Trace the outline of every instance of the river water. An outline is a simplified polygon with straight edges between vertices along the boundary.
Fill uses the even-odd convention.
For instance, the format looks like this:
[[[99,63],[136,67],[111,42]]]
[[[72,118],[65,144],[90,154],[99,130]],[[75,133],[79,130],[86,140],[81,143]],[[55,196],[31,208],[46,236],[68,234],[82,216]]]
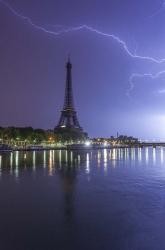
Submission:
[[[165,250],[165,148],[145,148],[143,149],[114,149],[70,151],[61,150],[57,151],[53,151],[0,153],[0,250],[88,250]]]

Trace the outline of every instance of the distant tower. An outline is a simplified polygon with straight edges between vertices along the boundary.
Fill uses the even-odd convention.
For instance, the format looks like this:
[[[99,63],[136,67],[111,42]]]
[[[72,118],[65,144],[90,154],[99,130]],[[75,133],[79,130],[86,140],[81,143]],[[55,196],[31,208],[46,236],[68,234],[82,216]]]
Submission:
[[[70,61],[70,59],[68,59],[68,61],[66,65],[67,72],[66,77],[66,81],[65,96],[63,110],[61,111],[61,115],[57,126],[55,128],[55,133],[64,133],[65,131],[68,133],[74,132],[81,137],[87,137],[87,134],[83,132],[83,130],[79,123],[77,116],[77,114],[74,107],[73,95],[72,86],[72,74],[71,69],[72,71],[72,65]]]

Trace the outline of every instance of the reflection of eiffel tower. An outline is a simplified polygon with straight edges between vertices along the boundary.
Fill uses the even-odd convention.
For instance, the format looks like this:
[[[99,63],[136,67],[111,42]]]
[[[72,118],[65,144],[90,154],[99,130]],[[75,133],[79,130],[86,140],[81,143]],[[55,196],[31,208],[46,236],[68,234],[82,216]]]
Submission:
[[[66,65],[67,70],[66,83],[65,95],[63,111],[62,109],[60,119],[58,123],[58,124],[55,128],[55,133],[64,133],[66,132],[71,134],[71,133],[75,132],[80,138],[87,137],[87,134],[83,132],[83,130],[79,123],[77,116],[77,114],[74,107],[73,97],[72,84],[72,76],[71,72],[72,68],[72,64],[71,63],[69,59]]]

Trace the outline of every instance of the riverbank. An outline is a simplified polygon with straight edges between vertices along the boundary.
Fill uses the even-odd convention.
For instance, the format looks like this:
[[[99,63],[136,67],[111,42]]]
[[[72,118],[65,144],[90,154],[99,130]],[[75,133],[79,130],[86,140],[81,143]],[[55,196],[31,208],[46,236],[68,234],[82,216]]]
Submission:
[[[92,145],[78,144],[75,144],[71,145],[51,147],[37,146],[23,147],[12,147],[8,146],[1,148],[0,147],[0,152],[6,152],[23,151],[41,151],[58,150],[96,150],[101,149],[99,150],[106,149],[114,149],[131,148],[140,148],[145,146],[143,145],[138,144],[134,145],[105,145],[107,146],[101,145]]]

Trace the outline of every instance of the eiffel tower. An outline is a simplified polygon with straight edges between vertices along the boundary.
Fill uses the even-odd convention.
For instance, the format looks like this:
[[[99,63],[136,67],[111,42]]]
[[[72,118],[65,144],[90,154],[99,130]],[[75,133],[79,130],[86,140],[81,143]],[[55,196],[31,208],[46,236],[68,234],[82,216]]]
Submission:
[[[76,138],[85,139],[87,138],[87,133],[85,133],[80,125],[78,120],[76,111],[75,111],[73,98],[72,83],[72,65],[70,61],[70,59],[68,59],[68,61],[66,64],[67,73],[66,76],[66,81],[65,96],[63,110],[61,111],[61,115],[57,126],[56,126],[54,131],[56,135],[57,134],[61,134],[66,136],[67,133],[68,137],[68,138],[72,139]]]

